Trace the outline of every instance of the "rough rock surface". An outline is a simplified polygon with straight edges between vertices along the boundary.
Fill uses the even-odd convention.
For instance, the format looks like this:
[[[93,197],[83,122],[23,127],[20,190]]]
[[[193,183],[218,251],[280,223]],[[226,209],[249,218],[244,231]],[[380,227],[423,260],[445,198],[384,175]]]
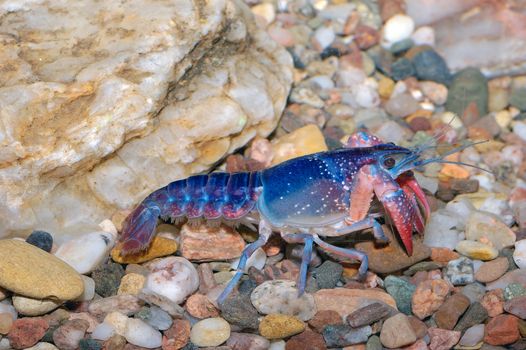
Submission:
[[[292,78],[290,56],[257,27],[248,9],[236,0],[180,0],[169,2],[137,0],[107,4],[92,0],[79,2],[65,0],[50,2],[0,1],[0,66],[2,71],[0,82],[0,236],[15,233],[22,234],[34,227],[60,233],[84,232],[118,209],[129,208],[154,190],[172,181],[204,170],[228,153],[238,148],[257,135],[266,136],[273,130],[284,106]]]

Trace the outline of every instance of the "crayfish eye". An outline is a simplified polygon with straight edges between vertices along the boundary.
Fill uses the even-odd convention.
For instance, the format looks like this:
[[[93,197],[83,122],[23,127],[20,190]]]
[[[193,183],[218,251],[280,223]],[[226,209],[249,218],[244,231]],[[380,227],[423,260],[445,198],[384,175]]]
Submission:
[[[396,162],[394,158],[389,157],[385,159],[384,159],[383,163],[386,168],[389,169],[393,168],[395,166]]]

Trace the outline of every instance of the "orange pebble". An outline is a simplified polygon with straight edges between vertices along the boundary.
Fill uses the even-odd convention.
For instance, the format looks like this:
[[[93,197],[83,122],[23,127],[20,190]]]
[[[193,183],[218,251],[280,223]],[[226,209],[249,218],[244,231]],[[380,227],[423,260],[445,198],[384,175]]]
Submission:
[[[470,174],[469,171],[458,165],[454,164],[445,164],[441,170],[440,173],[452,178],[461,179],[468,179]]]

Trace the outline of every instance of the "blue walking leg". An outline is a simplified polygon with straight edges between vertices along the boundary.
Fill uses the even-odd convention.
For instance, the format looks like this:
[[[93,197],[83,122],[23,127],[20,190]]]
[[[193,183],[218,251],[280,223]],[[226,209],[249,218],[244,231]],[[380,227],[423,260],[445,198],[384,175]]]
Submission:
[[[313,241],[312,235],[308,234],[281,234],[282,238],[289,243],[304,243],[304,248],[302,254],[302,259],[300,267],[300,271],[297,284],[298,288],[298,296],[301,296],[305,291],[308,269],[312,257]]]
[[[269,238],[272,233],[272,230],[266,221],[262,220],[259,226],[259,236],[257,240],[250,244],[246,246],[242,253],[237,267],[235,275],[234,275],[218,298],[217,302],[220,306],[225,301],[228,296],[234,289],[243,275],[247,260],[257,249],[261,247],[267,242]]]
[[[366,254],[360,251],[353,249],[348,248],[343,248],[332,245],[320,239],[317,235],[313,235],[314,242],[323,250],[336,255],[350,259],[354,259],[359,260],[361,264],[358,271],[359,275],[359,278],[363,280],[366,276],[367,271],[368,267],[368,258]]]
[[[388,243],[390,238],[386,237],[380,224],[375,218],[371,217],[366,218],[344,227],[337,230],[338,235],[343,235],[362,230],[372,227],[375,239],[383,243]]]

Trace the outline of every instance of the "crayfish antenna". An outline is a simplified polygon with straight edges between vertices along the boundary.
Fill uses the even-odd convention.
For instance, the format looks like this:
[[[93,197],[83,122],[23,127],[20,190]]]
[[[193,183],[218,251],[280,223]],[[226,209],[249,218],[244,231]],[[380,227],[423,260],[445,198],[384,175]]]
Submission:
[[[141,203],[125,220],[123,224],[123,229],[121,234],[119,246],[121,251],[121,255],[130,255],[138,253],[146,249],[148,246],[154,235],[160,211],[158,208],[147,207],[145,204]]]

